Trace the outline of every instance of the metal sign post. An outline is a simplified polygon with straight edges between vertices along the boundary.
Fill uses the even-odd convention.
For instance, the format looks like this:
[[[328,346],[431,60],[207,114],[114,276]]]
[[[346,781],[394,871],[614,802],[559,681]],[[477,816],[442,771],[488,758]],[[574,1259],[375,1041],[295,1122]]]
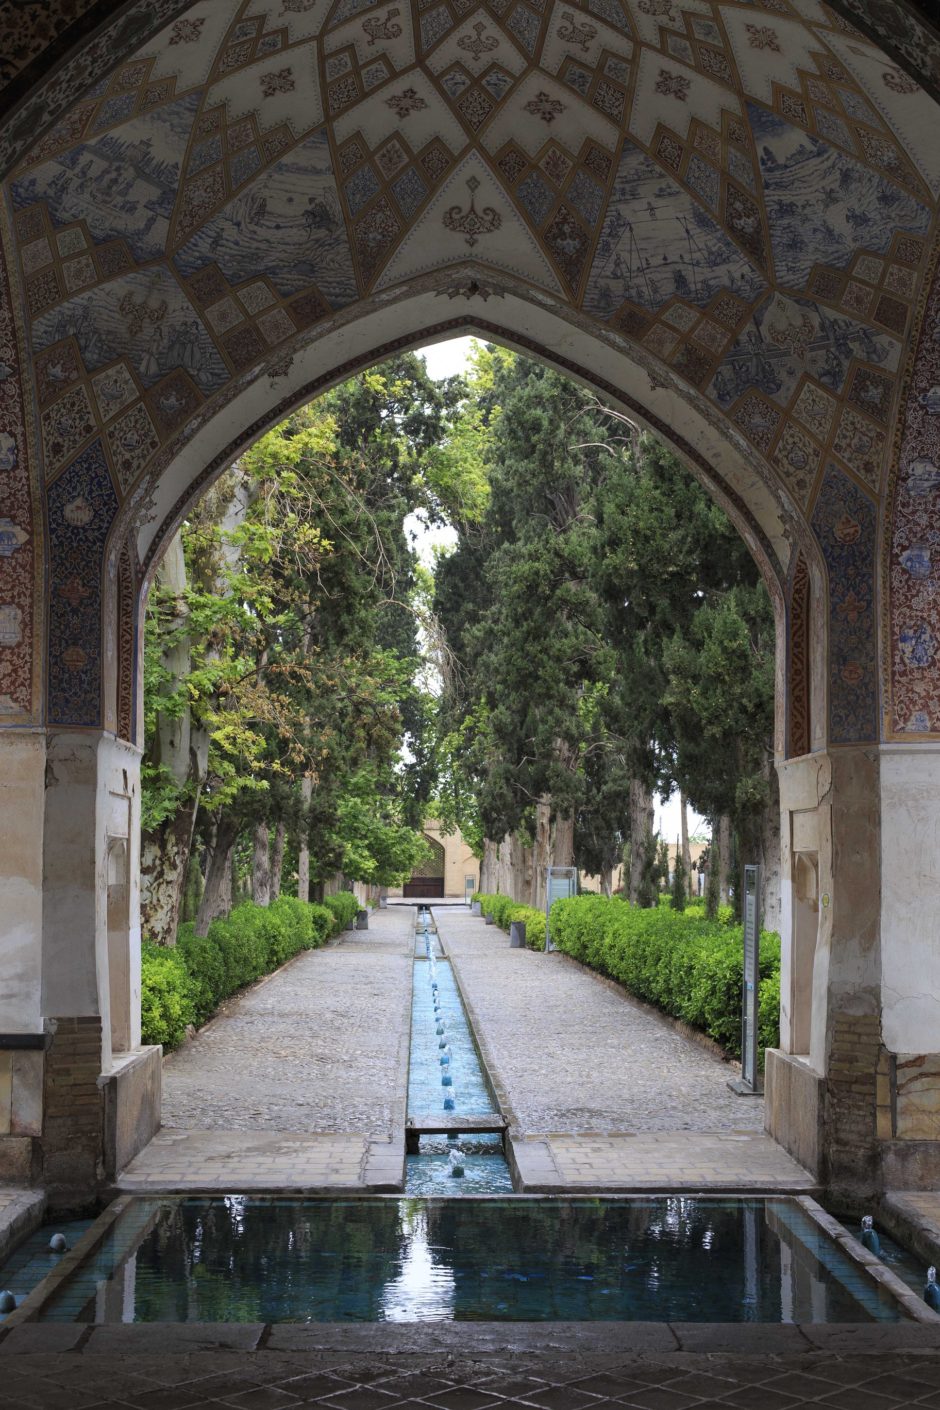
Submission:
[[[728,1084],[731,1089],[741,1095],[758,1095],[761,1090],[759,1078],[758,1051],[759,950],[760,936],[762,869],[759,865],[745,865],[744,870],[743,899],[744,942],[742,1016],[742,1070],[740,1078]]]
[[[465,904],[470,905],[473,893],[477,890],[476,879],[474,875],[465,874]]]
[[[576,867],[549,866],[546,870],[545,896],[546,900],[546,953],[553,951],[550,931],[549,916],[553,902],[558,899],[565,899],[578,894],[578,871]]]

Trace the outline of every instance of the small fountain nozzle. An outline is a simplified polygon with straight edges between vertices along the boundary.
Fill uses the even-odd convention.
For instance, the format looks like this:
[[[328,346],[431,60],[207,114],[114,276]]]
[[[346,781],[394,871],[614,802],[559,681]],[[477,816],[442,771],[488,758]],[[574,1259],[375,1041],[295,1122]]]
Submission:
[[[879,1237],[873,1226],[873,1218],[870,1214],[862,1217],[860,1241],[867,1250],[877,1256],[881,1257],[881,1247]]]

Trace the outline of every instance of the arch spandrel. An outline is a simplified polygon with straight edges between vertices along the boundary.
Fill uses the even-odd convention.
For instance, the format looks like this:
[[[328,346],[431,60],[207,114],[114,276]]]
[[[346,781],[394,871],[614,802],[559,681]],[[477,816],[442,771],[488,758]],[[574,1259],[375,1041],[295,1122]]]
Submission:
[[[116,560],[133,522],[140,558],[180,512],[191,489],[284,407],[408,335],[445,323],[440,308],[462,303],[481,329],[498,302],[500,333],[605,386],[709,473],[781,580],[794,543],[812,527],[831,574],[836,528],[850,499],[872,540],[852,550],[863,620],[876,622],[875,533],[906,349],[931,245],[940,166],[921,115],[929,97],[822,4],[746,6],[709,0],[588,0],[582,5],[442,1],[424,8],[310,0],[261,5],[199,2],[168,22],[89,89],[86,85],[5,182],[7,249],[14,263],[32,432],[16,431],[48,484],[51,569],[46,706],[51,723],[97,724],[88,637],[99,595],[116,596],[114,561],[103,586],[73,572],[85,508],[56,487],[82,475],[96,498],[89,529]],[[876,737],[877,667],[848,655],[842,665],[839,736],[847,743]],[[834,606],[828,619],[833,654],[859,624]],[[114,672],[114,646],[97,677]]]

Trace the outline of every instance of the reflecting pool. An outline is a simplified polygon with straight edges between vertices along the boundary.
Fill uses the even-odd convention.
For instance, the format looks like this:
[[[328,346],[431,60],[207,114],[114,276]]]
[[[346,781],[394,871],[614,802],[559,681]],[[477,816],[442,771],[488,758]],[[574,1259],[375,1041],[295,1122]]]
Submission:
[[[501,1320],[516,1321],[864,1322],[901,1320],[900,1308],[794,1202],[787,1199],[707,1199],[667,1197],[633,1199],[441,1198],[256,1199],[233,1195],[226,1198],[135,1200],[115,1222],[95,1255],[54,1295],[41,1314],[43,1320],[184,1322],[207,1321],[292,1322]]]

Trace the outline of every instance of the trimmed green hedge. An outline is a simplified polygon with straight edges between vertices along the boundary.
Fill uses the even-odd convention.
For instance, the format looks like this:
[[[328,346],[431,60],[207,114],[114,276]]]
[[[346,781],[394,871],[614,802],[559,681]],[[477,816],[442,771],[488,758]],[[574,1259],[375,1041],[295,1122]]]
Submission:
[[[358,901],[350,892],[330,896],[325,904],[309,904],[291,896],[281,896],[265,908],[246,902],[235,907],[226,918],[213,921],[205,938],[195,934],[192,922],[180,925],[175,948],[161,947],[145,940],[142,946],[142,1042],[172,1048],[182,1043],[188,1026],[204,1024],[228,995],[279,967],[302,950],[316,948],[345,927],[358,910]]]
[[[508,932],[512,921],[521,921],[525,923],[526,944],[528,948],[543,952],[545,947],[546,918],[542,911],[526,905],[518,903],[500,893],[490,894],[476,893],[472,899],[481,903],[481,910],[484,915],[493,915],[494,923]]]
[[[337,930],[343,930],[355,918],[360,908],[358,900],[352,893],[344,892],[339,892],[324,898],[324,904],[330,911],[335,918]]]
[[[743,966],[743,936],[741,926],[663,907],[642,910],[619,899],[587,895],[554,902],[550,917],[553,944],[576,959],[623,984],[634,995],[701,1030],[735,1055],[740,1055]],[[779,1043],[780,943],[778,935],[763,931],[761,939],[759,1006],[759,1045],[761,1050]]]

